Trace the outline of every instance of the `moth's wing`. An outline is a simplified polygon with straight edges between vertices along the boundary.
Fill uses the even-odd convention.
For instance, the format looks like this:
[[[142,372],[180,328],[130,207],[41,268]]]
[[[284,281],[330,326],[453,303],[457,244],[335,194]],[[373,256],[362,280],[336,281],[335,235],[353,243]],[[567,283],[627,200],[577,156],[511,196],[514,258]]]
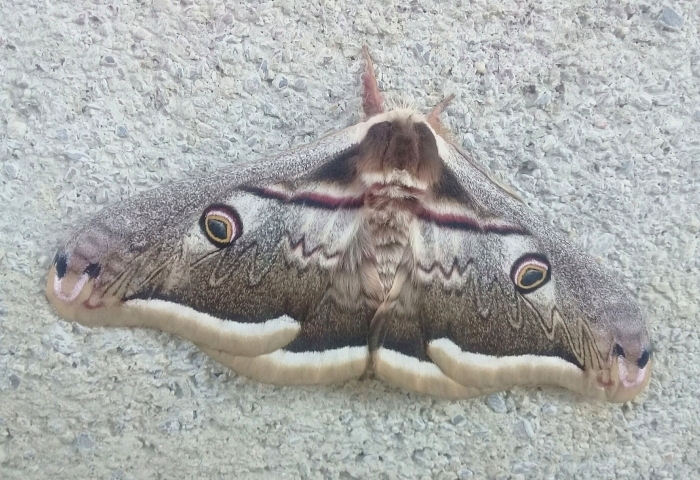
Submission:
[[[440,154],[445,166],[442,178],[436,187],[431,213],[416,221],[412,235],[413,259],[401,267],[404,275],[412,279],[392,297],[387,313],[372,320],[377,325],[373,366],[378,375],[406,389],[452,397],[468,397],[522,385],[557,385],[591,396],[625,402],[644,389],[650,377],[650,344],[643,313],[624,288],[592,259],[569,243],[564,237],[534,215],[519,199],[496,183],[461,152],[439,139]]]
[[[342,281],[334,273],[340,261],[347,261],[348,243],[352,237],[357,209],[342,196],[322,196],[323,174],[331,175],[328,165],[352,151],[357,144],[357,136],[352,128],[323,138],[299,150],[251,164],[153,190],[103,210],[59,249],[48,277],[47,296],[61,317],[88,325],[153,327],[189,339],[233,369],[263,381],[278,383],[304,383],[331,382],[362,374],[367,363],[367,308],[356,298],[359,292],[351,289],[337,296],[333,282]],[[326,203],[319,209],[314,203],[319,194]],[[238,356],[260,356],[251,361],[233,359]]]

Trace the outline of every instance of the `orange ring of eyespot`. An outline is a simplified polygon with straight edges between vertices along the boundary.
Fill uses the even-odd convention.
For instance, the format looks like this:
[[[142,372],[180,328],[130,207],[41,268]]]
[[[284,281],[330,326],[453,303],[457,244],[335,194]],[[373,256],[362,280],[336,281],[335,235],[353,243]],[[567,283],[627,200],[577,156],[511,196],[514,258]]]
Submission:
[[[225,216],[215,213],[207,215],[204,223],[206,232],[210,239],[215,242],[223,244],[227,244],[231,242],[233,238],[233,226],[230,219]],[[208,222],[212,220],[223,222],[226,227],[226,238],[222,239],[217,236],[210,230]]]
[[[208,206],[199,218],[199,226],[203,236],[212,244],[219,249],[225,248],[233,244],[243,233],[243,225],[240,217],[236,209],[228,205],[216,203]],[[225,229],[225,235],[220,236],[218,235],[221,225],[217,223],[222,222]]]
[[[536,291],[540,287],[547,283],[551,277],[551,266],[546,256],[539,253],[526,253],[513,263],[511,270],[511,279],[515,287],[521,294],[525,294]],[[541,274],[541,277],[531,285],[523,285],[523,278],[529,273],[532,268]]]
[[[527,290],[531,290],[536,288],[546,281],[547,277],[547,273],[548,269],[541,265],[533,263],[521,267],[518,272],[517,279],[517,283],[520,288]],[[543,275],[540,279],[531,285],[526,286],[522,284],[522,280],[526,273],[533,269],[538,271]]]

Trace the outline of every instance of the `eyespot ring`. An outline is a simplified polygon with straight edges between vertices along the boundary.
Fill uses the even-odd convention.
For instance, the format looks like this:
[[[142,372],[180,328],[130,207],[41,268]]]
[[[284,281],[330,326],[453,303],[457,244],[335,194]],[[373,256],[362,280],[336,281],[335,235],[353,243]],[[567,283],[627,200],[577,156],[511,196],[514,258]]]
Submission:
[[[242,223],[236,210],[229,206],[221,204],[213,204],[206,208],[200,218],[199,223],[201,229],[204,235],[212,244],[218,248],[224,248],[230,245],[242,235]]]
[[[523,294],[531,293],[543,286],[551,279],[551,266],[547,258],[543,255],[535,253],[529,253],[522,256],[515,261],[511,269],[511,278],[517,291]]]

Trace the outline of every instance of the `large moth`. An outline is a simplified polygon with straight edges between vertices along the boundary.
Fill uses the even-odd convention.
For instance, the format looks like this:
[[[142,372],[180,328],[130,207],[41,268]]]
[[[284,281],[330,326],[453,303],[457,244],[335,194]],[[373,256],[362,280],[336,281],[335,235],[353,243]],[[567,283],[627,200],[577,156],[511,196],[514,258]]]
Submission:
[[[444,102],[426,116],[410,108],[386,111],[366,49],[367,68],[362,78],[365,121],[295,150],[153,190],[104,209],[59,248],[48,276],[47,296],[60,316],[87,325],[161,328],[192,341],[210,356],[240,374],[272,384],[325,384],[373,374],[407,390],[452,398],[467,398],[520,385],[557,385],[600,399],[626,402],[645,388],[651,374],[651,349],[643,312],[628,292],[608,272],[535,215],[455,145],[439,119]]]

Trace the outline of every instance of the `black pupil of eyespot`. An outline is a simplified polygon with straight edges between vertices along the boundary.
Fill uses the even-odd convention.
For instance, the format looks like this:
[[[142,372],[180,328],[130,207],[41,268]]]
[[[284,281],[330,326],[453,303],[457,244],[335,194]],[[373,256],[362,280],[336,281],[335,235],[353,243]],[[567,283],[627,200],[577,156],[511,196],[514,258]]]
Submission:
[[[208,219],[207,222],[208,229],[212,236],[216,239],[222,241],[227,241],[228,237],[227,225],[224,221],[216,219]]]
[[[538,269],[532,268],[528,268],[521,277],[520,283],[522,287],[530,287],[534,285],[543,279],[544,275],[542,271]]]

